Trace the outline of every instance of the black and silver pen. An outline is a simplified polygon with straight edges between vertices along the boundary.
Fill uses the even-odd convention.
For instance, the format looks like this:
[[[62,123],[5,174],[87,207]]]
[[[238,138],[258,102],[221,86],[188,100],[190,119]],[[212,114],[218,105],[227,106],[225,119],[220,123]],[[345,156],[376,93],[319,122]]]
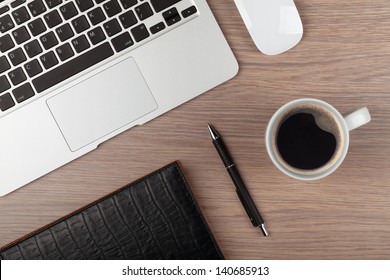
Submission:
[[[212,141],[230,176],[236,188],[236,192],[253,225],[260,228],[265,237],[269,235],[265,227],[264,222],[242,179],[235,164],[232,159],[221,137],[213,127],[209,123],[208,128]]]

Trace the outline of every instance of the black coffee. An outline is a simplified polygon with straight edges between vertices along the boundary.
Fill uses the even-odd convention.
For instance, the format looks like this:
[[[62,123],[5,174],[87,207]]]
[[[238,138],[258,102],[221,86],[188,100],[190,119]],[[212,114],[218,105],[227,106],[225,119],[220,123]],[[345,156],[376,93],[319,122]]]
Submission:
[[[285,162],[294,167],[300,169],[309,170],[318,168],[326,164],[332,157],[336,149],[336,137],[332,134],[323,130],[316,124],[314,116],[308,113],[297,113],[284,121],[280,127],[279,130],[276,141],[279,152]]]

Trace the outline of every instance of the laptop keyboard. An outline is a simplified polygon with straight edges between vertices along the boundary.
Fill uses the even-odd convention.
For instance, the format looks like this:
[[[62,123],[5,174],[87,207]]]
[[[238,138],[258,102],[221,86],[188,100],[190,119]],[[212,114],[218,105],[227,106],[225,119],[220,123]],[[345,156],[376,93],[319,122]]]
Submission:
[[[0,117],[37,98],[61,83],[68,81],[73,77],[80,75],[97,64],[101,65],[138,47],[184,23],[197,16],[198,11],[192,0],[34,0],[30,1],[22,0],[16,0],[7,5],[0,4]]]

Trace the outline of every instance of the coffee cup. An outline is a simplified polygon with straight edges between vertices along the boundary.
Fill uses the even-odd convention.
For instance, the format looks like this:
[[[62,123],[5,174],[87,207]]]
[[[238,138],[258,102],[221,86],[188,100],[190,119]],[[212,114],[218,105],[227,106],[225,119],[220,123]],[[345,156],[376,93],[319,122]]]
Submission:
[[[314,180],[322,178],[331,174],[339,167],[345,158],[349,145],[349,132],[371,121],[371,119],[368,109],[364,107],[344,116],[331,105],[321,100],[309,98],[304,98],[291,101],[280,108],[276,112],[272,117],[267,127],[265,139],[267,151],[272,161],[282,172],[291,177],[302,180]]]

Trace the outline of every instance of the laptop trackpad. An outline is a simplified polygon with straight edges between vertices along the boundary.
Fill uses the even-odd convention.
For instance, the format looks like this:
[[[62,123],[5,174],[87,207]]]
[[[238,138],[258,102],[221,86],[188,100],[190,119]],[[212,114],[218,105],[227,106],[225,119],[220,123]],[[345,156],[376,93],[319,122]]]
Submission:
[[[47,104],[71,150],[75,151],[101,138],[155,110],[158,106],[143,77],[136,63],[133,58],[129,58],[91,77],[47,100]]]

